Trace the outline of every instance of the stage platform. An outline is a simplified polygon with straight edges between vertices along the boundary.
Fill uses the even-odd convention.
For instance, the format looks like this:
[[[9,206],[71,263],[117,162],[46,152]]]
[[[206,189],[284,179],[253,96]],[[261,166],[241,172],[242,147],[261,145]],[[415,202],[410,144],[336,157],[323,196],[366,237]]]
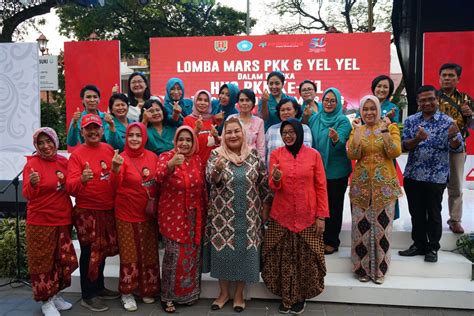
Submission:
[[[411,225],[406,198],[402,197],[400,201],[400,218],[394,222],[391,246],[392,250],[392,261],[383,285],[377,285],[371,282],[365,283],[359,282],[351,272],[350,245],[350,234],[351,224],[349,200],[346,194],[343,222],[343,230],[341,234],[341,245],[339,252],[326,256],[327,274],[325,281],[325,291],[312,301],[403,306],[437,307],[470,309],[474,310],[474,297],[473,264],[461,255],[452,252],[456,247],[457,236],[450,231],[446,223],[448,217],[447,198],[446,192],[443,203],[443,232],[438,263],[425,263],[423,256],[409,257],[402,257],[398,255],[398,250],[408,248],[411,244]],[[474,232],[474,190],[464,190],[464,207],[463,226],[467,232]],[[119,256],[107,259],[105,273],[107,286],[116,289],[118,285],[119,265]],[[262,281],[247,287],[246,292],[247,299],[258,298],[269,299],[277,297],[268,291]],[[202,278],[202,298],[215,298],[218,293],[218,282],[205,273]],[[79,269],[73,273],[72,286],[66,290],[72,292],[80,292]],[[80,255],[79,243],[75,241],[76,253]],[[160,258],[164,255],[161,250]]]

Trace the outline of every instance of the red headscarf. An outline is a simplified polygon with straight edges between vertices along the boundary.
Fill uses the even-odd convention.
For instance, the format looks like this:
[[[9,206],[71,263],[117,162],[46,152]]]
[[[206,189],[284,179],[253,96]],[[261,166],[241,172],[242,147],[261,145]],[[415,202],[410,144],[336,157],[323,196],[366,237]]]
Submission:
[[[126,152],[129,157],[133,158],[142,156],[145,150],[145,145],[147,141],[148,137],[146,128],[143,124],[138,122],[134,122],[134,123],[129,124],[126,130],[126,135],[124,151]],[[142,136],[142,142],[139,148],[137,149],[133,149],[129,147],[129,145],[128,141],[130,129],[134,127],[138,127],[140,129]]]

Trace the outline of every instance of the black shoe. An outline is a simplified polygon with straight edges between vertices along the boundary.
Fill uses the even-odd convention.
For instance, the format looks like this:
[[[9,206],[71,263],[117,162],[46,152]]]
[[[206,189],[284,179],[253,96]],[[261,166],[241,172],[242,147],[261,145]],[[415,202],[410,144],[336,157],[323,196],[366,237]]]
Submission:
[[[279,306],[279,313],[284,314],[288,314],[290,312],[291,308],[291,307],[289,308],[285,306],[284,305],[282,301]]]
[[[306,303],[305,301],[294,304],[291,308],[290,313],[296,315],[298,315],[304,312]]]
[[[427,262],[431,262],[433,263],[438,261],[438,258],[437,251],[433,250],[429,250],[431,251],[426,252],[424,261]]]
[[[401,251],[398,252],[400,256],[406,256],[408,257],[420,255],[425,255],[425,251],[420,249],[414,245],[411,245],[409,249]]]

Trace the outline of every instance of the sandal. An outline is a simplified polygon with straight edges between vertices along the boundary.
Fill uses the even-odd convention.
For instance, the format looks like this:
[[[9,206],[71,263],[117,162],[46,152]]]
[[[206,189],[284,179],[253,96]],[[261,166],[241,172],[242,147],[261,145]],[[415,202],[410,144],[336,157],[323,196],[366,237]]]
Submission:
[[[161,301],[161,305],[163,309],[166,313],[175,313],[176,309],[174,304],[173,301]]]

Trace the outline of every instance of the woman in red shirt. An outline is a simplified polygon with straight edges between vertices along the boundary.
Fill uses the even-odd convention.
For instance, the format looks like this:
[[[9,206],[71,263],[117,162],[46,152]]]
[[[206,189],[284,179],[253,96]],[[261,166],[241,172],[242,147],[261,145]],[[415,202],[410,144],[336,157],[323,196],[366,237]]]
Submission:
[[[59,142],[56,132],[47,126],[37,130],[33,136],[33,142],[37,151],[35,155],[27,157],[27,162],[23,171],[23,196],[28,200],[27,209],[26,235],[28,266],[35,301],[43,301],[42,310],[43,314],[48,315],[54,314],[59,315],[58,311],[71,309],[72,305],[57,295],[59,291],[71,285],[71,274],[79,266],[71,239],[72,217],[71,213],[72,209],[71,199],[65,189],[65,176],[68,162],[66,158],[57,154]]]
[[[168,313],[175,313],[174,303],[191,305],[198,299],[200,292],[200,268],[201,264],[200,251],[201,236],[203,228],[203,221],[207,204],[207,193],[203,166],[198,151],[198,140],[191,127],[182,125],[177,131],[174,140],[175,149],[160,154],[156,172],[156,179],[160,187],[160,194],[158,212],[159,229],[165,246],[165,252],[162,264],[161,298],[163,310]]]
[[[329,216],[325,172],[320,154],[314,149],[303,145],[304,133],[302,125],[297,119],[291,118],[281,123],[280,132],[285,145],[273,151],[270,157],[270,174],[269,185],[274,192],[274,196],[268,229],[265,234],[262,253],[263,268],[262,277],[268,289],[274,294],[283,297],[279,308],[280,312],[298,314],[303,312],[305,307],[305,300],[319,295],[324,290],[324,277],[326,273],[323,236],[325,224],[325,218]]]
[[[212,150],[212,149],[217,148],[220,143],[220,141],[216,127],[217,123],[213,117],[212,112],[211,96],[209,92],[205,90],[198,90],[195,95],[192,113],[184,118],[183,124],[191,127],[197,135],[199,146],[198,153],[204,168],[209,158]]]
[[[154,297],[159,294],[159,264],[158,255],[156,214],[146,214],[147,202],[155,199],[156,193],[155,171],[158,158],[153,152],[145,149],[147,138],[146,127],[140,123],[132,123],[127,127],[124,153],[119,156],[117,152],[112,161],[112,180],[116,188],[115,203],[115,216],[120,258],[120,269],[119,288],[122,304],[126,311],[137,311],[137,305],[133,294],[137,293],[142,299],[144,303],[150,304],[154,302]]]

